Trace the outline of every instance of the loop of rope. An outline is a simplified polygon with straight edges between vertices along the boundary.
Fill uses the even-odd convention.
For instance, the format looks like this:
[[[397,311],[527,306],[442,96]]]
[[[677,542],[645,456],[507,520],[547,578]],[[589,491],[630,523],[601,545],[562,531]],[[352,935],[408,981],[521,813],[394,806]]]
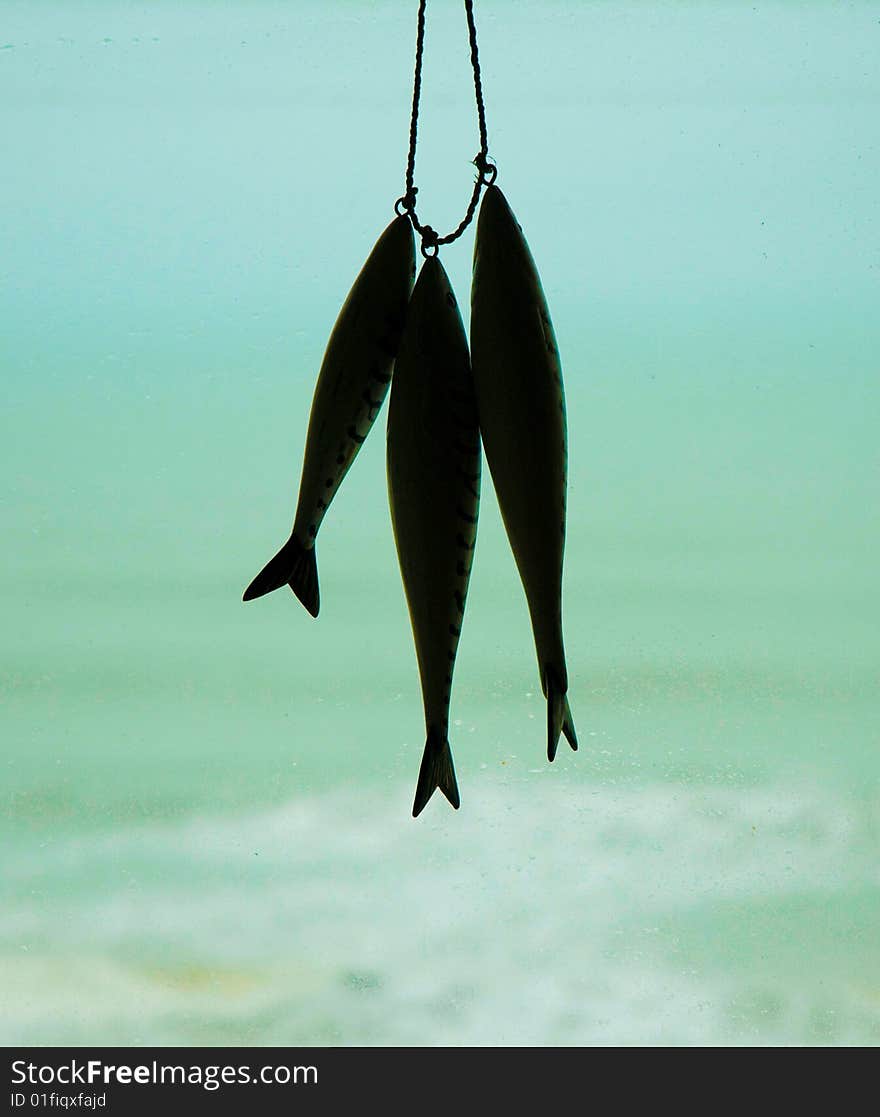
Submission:
[[[460,237],[473,218],[482,188],[494,182],[498,168],[489,161],[486,122],[472,0],[465,0],[464,4],[468,25],[469,41],[479,128],[480,149],[473,161],[478,171],[471,198],[462,221],[450,234],[440,237],[433,228],[420,222],[416,213],[416,197],[419,189],[414,185],[414,176],[424,43],[426,0],[419,0],[414,81],[405,194],[395,202],[394,209],[398,216],[407,214],[415,231],[421,236],[421,251],[425,258],[438,255],[440,245],[451,243]]]

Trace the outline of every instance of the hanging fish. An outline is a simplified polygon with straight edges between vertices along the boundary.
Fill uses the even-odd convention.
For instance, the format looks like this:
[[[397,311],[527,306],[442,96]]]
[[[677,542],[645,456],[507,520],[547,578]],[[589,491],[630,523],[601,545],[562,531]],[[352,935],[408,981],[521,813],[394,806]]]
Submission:
[[[539,276],[523,233],[499,187],[488,186],[481,205],[476,232],[472,289],[471,343],[473,374],[483,443],[503,519],[528,601],[543,693],[548,701],[548,759],[554,760],[561,731],[575,750],[577,739],[567,698],[568,680],[562,634],[561,589],[565,528],[567,453],[565,407],[559,354]]]
[[[391,222],[378,240],[355,281],[334,325],[320,370],[312,402],[297,508],[291,537],[248,586],[242,598],[247,602],[288,584],[311,615],[319,615],[319,592],[315,548],[317,532],[334,496],[377,417],[390,385],[392,365],[399,345],[415,273],[414,243],[410,222],[404,214]]]
[[[387,461],[389,496],[394,534],[413,629],[420,674],[427,736],[412,813],[418,815],[438,786],[454,808],[459,808],[459,795],[448,737],[450,693],[476,539],[480,480],[480,440],[466,334],[446,272],[436,257],[426,259],[414,289],[395,367],[388,416]]]

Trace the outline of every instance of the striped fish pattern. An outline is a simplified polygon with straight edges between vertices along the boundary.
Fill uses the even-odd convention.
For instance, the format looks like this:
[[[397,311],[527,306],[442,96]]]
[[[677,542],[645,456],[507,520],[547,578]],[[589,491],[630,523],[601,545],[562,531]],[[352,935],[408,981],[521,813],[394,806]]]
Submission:
[[[334,325],[320,370],[312,402],[297,506],[291,537],[244,591],[243,600],[251,600],[288,584],[311,615],[317,617],[320,603],[315,548],[317,533],[333,499],[380,411],[390,384],[392,366],[399,347],[415,273],[414,240],[408,217],[398,216],[382,233],[355,281]]]
[[[389,410],[387,440],[387,475],[393,529],[412,626],[420,674],[427,736],[412,813],[417,817],[437,786],[456,809],[460,801],[448,736],[450,693],[476,539],[480,483],[480,438],[466,333],[446,272],[436,257],[426,259],[414,289],[394,371]]]
[[[561,592],[565,533],[567,468],[566,419],[560,357],[539,276],[523,233],[499,187],[490,184],[483,197],[476,231],[472,288],[471,343],[472,366],[482,440],[503,519],[528,602],[542,688],[547,704],[547,758],[555,758],[560,732],[576,750],[577,739],[567,697],[568,679],[563,641]]]

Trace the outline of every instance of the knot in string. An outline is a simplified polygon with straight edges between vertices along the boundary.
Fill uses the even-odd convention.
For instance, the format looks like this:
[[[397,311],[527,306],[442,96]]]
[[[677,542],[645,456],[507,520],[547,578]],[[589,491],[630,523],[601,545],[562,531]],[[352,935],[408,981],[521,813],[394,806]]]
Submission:
[[[438,255],[439,249],[440,238],[436,231],[430,226],[423,225],[420,227],[421,239],[421,252],[426,258]],[[410,216],[412,220],[413,215],[411,212]]]
[[[473,218],[482,188],[491,184],[497,176],[497,167],[489,161],[486,122],[472,0],[464,0],[469,35],[470,51],[479,129],[480,149],[472,162],[478,170],[472,194],[463,219],[452,232],[442,237],[430,226],[420,222],[416,213],[416,197],[419,189],[414,185],[414,176],[424,41],[426,0],[419,0],[413,94],[406,178],[406,192],[395,202],[394,209],[398,216],[407,214],[414,229],[421,236],[421,251],[425,258],[438,255],[440,245],[451,243],[460,237]]]
[[[479,179],[482,184],[487,186],[492,184],[497,176],[497,167],[493,162],[489,162],[486,152],[481,150],[474,158],[473,163],[477,168]]]

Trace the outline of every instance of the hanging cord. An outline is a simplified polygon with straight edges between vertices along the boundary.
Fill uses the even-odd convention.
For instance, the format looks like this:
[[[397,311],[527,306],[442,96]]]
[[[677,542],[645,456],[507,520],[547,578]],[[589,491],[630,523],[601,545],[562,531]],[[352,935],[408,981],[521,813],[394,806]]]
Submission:
[[[440,245],[451,243],[460,237],[473,218],[482,187],[492,184],[497,174],[497,167],[488,161],[488,145],[481,77],[472,0],[465,0],[465,8],[468,25],[471,58],[480,137],[480,149],[473,162],[477,169],[477,176],[471,198],[463,219],[454,231],[441,238],[431,226],[420,223],[416,213],[416,196],[419,190],[414,184],[414,178],[425,27],[426,0],[419,0],[413,96],[406,177],[406,193],[395,202],[395,212],[400,216],[407,214],[415,230],[421,237],[421,250],[424,257],[437,255]]]

